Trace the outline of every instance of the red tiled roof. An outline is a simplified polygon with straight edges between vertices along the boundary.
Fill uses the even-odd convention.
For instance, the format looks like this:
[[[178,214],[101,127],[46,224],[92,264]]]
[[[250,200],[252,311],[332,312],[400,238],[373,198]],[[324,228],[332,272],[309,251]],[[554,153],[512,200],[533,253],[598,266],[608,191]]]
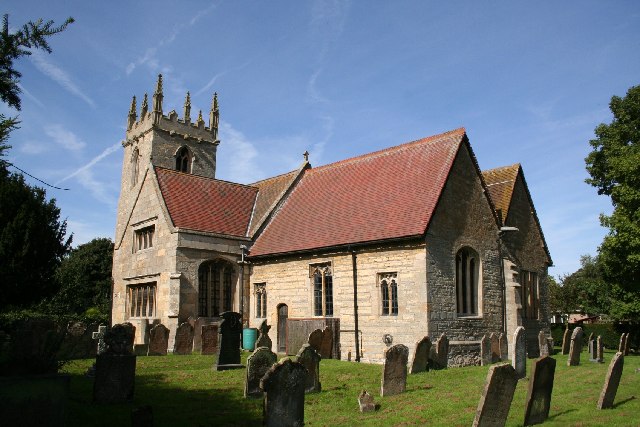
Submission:
[[[485,182],[489,190],[490,196],[496,208],[500,213],[502,224],[507,216],[515,184],[520,167],[520,163],[508,166],[500,167],[482,172]]]
[[[158,167],[154,167],[162,196],[172,221],[176,227],[233,236],[246,236],[258,190],[257,188],[175,171]]]
[[[352,244],[424,235],[461,142],[466,138],[465,130],[461,128],[453,131],[306,171],[303,177],[251,248],[251,256],[285,253]]]

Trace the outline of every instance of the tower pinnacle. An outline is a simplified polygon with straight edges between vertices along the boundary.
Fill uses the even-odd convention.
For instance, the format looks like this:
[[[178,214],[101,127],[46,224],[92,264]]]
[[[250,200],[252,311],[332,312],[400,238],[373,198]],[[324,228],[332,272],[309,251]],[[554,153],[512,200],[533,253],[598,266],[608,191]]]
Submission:
[[[157,82],[156,89],[153,95],[153,124],[159,124],[162,116],[163,110],[162,103],[163,99],[162,84],[162,75],[159,73]]]
[[[128,120],[127,129],[131,129],[137,118],[136,108],[137,110],[136,101],[136,96],[134,95],[132,99],[132,101],[130,109],[128,116]]]
[[[217,93],[214,94],[212,101],[211,109],[209,115],[209,127],[213,135],[214,140],[218,140],[218,135],[219,113],[219,108],[218,104]]]
[[[190,115],[191,109],[190,92],[187,92],[184,105],[184,114],[183,118],[185,122],[186,123],[190,123],[191,119]]]

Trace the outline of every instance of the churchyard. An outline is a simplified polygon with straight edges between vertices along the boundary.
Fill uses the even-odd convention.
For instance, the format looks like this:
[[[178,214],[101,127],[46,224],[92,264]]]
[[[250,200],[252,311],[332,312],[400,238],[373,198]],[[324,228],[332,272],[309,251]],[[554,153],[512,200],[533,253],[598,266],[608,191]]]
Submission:
[[[137,358],[134,399],[132,403],[112,404],[97,404],[92,401],[93,379],[84,375],[95,359],[74,360],[65,365],[63,371],[71,376],[71,390],[68,406],[68,425],[131,425],[131,410],[148,405],[152,406],[154,426],[262,425],[262,398],[244,398],[246,369],[214,370],[216,355],[168,355],[164,356],[145,356]],[[472,424],[490,366],[455,368],[408,374],[405,392],[385,397],[379,396],[383,366],[327,359],[320,362],[321,392],[305,394],[304,420],[306,425],[328,426],[349,425],[421,425],[468,426]],[[556,353],[553,357],[557,360],[549,417],[543,424],[551,426],[637,426],[640,419],[640,357],[633,355],[625,357],[623,373],[612,409],[600,410],[596,408],[610,362],[615,355],[615,351],[604,351],[604,363],[591,363],[585,350],[579,366],[568,366],[568,356]],[[530,358],[527,362],[527,378],[518,381],[507,421],[508,426],[522,425],[532,363]],[[358,396],[363,389],[369,392],[379,407],[376,411],[361,413],[358,406]],[[249,352],[242,352],[241,363],[246,366]]]

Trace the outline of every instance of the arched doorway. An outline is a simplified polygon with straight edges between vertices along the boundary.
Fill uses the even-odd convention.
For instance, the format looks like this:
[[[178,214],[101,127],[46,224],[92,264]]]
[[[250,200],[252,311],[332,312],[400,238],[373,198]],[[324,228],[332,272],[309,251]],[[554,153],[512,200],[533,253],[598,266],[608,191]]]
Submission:
[[[234,284],[237,276],[234,266],[230,262],[222,260],[216,260],[214,261],[207,261],[201,264],[198,273],[198,315],[202,317],[215,317],[226,311],[233,311],[234,289]]]
[[[280,353],[286,353],[286,326],[288,315],[288,306],[285,304],[281,304],[277,306],[278,314],[278,324],[277,347],[277,351]]]

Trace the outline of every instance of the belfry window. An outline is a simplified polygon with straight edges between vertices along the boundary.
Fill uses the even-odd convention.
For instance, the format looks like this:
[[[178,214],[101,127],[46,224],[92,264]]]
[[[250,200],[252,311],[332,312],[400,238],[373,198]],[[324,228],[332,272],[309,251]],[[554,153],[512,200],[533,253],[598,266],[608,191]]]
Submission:
[[[378,275],[378,281],[381,294],[381,303],[382,301],[381,314],[384,316],[398,316],[398,296],[397,277],[397,273],[384,273]]]
[[[233,282],[234,270],[232,265],[228,262],[217,260],[219,261],[209,261],[202,264],[199,269],[199,278],[198,311],[199,316],[208,317],[218,316],[223,312],[232,310],[233,292]]]
[[[323,264],[319,265],[311,266],[310,271],[310,277],[313,281],[313,294],[314,316],[324,316],[329,317],[333,316],[333,288],[331,264]]]
[[[472,249],[467,247],[459,250],[456,256],[456,285],[457,307],[457,312],[459,316],[473,316],[478,315],[478,301],[480,278],[480,260],[478,254]]]
[[[176,154],[176,170],[182,172],[189,173],[191,168],[191,154],[187,147],[181,147]]]

